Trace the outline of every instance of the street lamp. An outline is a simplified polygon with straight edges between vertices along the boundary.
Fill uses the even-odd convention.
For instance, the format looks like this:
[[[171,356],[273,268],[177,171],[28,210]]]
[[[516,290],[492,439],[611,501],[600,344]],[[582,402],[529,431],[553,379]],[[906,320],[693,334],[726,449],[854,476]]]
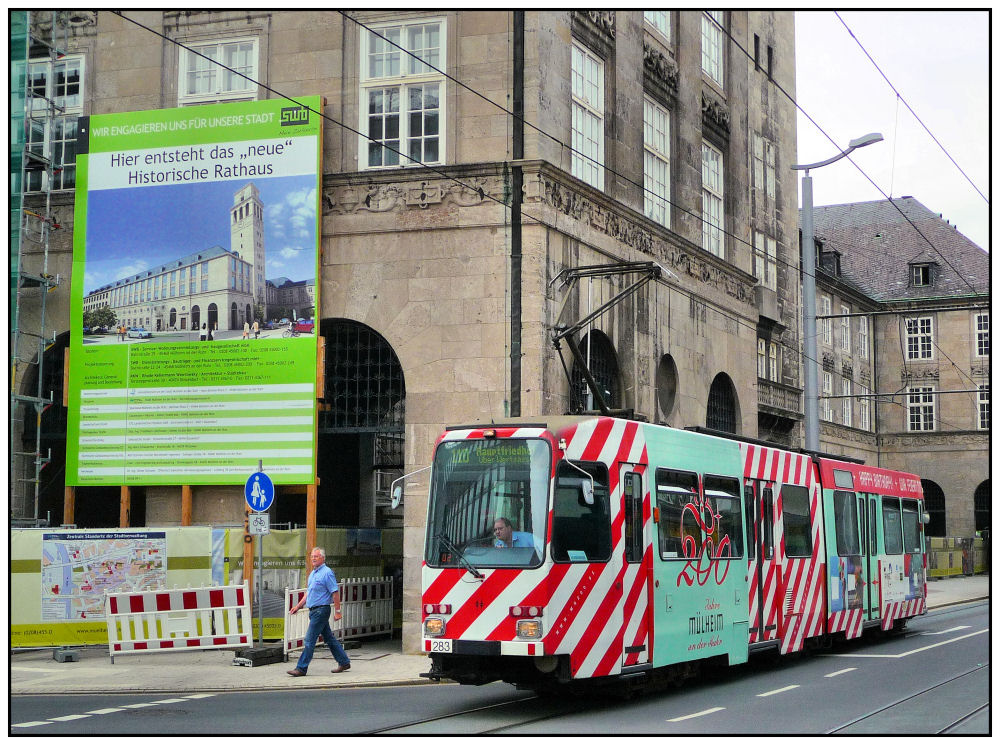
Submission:
[[[831,164],[845,157],[857,149],[883,140],[881,133],[871,133],[851,141],[847,149],[824,161],[805,165],[793,165],[791,169],[804,171],[802,182],[802,250],[805,380],[804,390],[805,402],[805,450],[819,451],[818,371],[816,328],[816,294],[815,287],[816,257],[814,241],[812,179],[808,171]]]

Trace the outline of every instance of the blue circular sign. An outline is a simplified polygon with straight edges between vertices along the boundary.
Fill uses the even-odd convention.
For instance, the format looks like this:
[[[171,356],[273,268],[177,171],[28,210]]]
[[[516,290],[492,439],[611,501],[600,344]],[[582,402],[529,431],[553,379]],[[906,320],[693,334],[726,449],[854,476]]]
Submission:
[[[251,510],[261,512],[268,510],[274,500],[275,492],[274,485],[268,476],[262,472],[254,472],[247,480],[245,487],[245,498],[247,503]]]

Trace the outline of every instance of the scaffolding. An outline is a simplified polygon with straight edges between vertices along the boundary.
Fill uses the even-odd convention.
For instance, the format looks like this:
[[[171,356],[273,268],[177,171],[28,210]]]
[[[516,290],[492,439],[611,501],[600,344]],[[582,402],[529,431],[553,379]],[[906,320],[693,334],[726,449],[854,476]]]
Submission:
[[[47,331],[46,305],[48,296],[61,282],[60,276],[49,273],[50,233],[59,228],[53,216],[52,193],[56,174],[63,169],[50,135],[57,118],[65,109],[47,87],[40,91],[31,71],[40,55],[48,57],[50,76],[67,48],[68,28],[60,11],[49,11],[51,23],[37,26],[31,11],[10,11],[11,126],[10,307],[11,328],[10,347],[11,382],[10,395],[10,519],[19,523],[40,523],[39,500],[42,471],[51,461],[51,450],[42,454],[42,414],[55,403],[52,392],[43,391],[45,351],[55,343],[55,333]],[[31,411],[35,415],[34,449],[27,449],[19,425]],[[38,381],[33,391],[20,390],[33,371]],[[30,317],[25,317],[25,301],[32,304]],[[42,132],[41,143],[32,134]]]

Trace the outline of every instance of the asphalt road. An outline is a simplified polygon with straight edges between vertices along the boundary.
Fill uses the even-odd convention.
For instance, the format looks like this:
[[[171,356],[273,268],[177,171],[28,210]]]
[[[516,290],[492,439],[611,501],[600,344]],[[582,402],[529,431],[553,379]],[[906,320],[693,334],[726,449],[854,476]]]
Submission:
[[[934,611],[911,623],[906,635],[840,644],[827,652],[782,658],[772,654],[755,655],[747,665],[707,671],[681,688],[647,693],[624,701],[609,695],[539,698],[501,683],[476,688],[447,685],[209,694],[31,697],[10,698],[10,733],[35,735],[142,734],[438,734],[500,733],[509,735],[636,734],[920,734],[984,734],[989,732],[989,606],[986,601]]]

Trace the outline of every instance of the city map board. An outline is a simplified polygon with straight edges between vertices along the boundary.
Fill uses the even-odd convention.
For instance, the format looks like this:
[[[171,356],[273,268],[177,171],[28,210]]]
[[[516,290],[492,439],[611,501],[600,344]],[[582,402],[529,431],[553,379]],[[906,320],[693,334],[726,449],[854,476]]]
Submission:
[[[166,195],[165,215],[172,199],[198,205],[198,195],[218,186],[235,192],[251,183],[262,191],[311,185],[309,203],[299,205],[308,216],[296,226],[308,230],[309,239],[295,245],[296,264],[314,279],[318,273],[319,209],[322,117],[320,97],[305,97],[297,101],[282,99],[90,116],[82,120],[78,149],[71,304],[66,485],[242,484],[261,461],[275,484],[302,484],[315,482],[315,425],[317,333],[292,338],[230,339],[217,343],[125,339],[121,344],[101,343],[83,333],[83,306],[89,274],[105,269],[100,257],[112,255],[114,240],[140,234],[149,250],[190,239],[205,219],[217,225],[218,215],[193,211],[164,225],[147,196],[153,190]],[[133,217],[129,230],[99,232],[101,228],[122,215]],[[148,265],[147,249],[139,246],[130,269]],[[206,234],[203,248],[226,250]]]

